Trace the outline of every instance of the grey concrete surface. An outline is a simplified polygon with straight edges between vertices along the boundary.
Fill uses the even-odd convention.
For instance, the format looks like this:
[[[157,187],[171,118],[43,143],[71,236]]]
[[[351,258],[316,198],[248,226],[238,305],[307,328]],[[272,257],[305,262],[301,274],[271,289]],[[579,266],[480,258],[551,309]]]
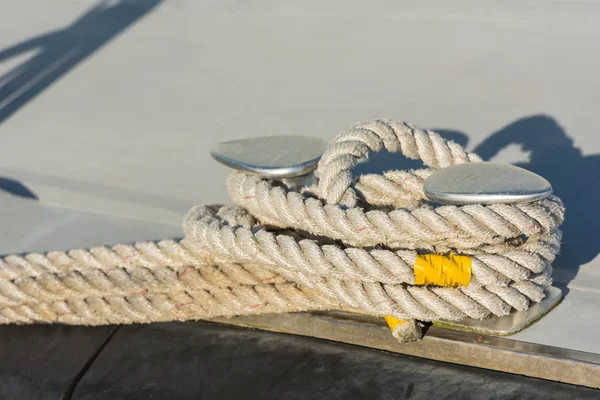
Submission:
[[[490,2],[461,0],[452,2],[356,1],[307,2],[152,0],[125,1],[23,0],[19,2],[0,2],[0,187],[24,204],[37,204],[43,217],[33,218],[33,212],[2,207],[3,223],[17,226],[2,232],[2,251],[11,252],[178,236],[180,219],[191,204],[227,202],[224,185],[227,169],[211,160],[207,150],[218,141],[269,134],[309,134],[327,139],[359,120],[384,117],[406,120],[440,131],[488,159],[515,163],[548,178],[567,206],[563,251],[556,263],[555,279],[567,298],[554,312],[516,338],[600,353],[597,335],[600,312],[600,237],[600,185],[600,143],[597,120],[600,91],[598,43],[600,1],[541,0]],[[396,157],[383,154],[363,168],[382,169],[406,165]]]
[[[452,2],[322,1],[305,2],[154,0],[121,1],[25,0],[0,3],[0,56],[4,82],[14,83],[2,87],[0,138],[1,173],[27,183],[42,200],[154,219],[161,210],[175,223],[188,206],[199,201],[212,203],[227,201],[223,183],[227,170],[211,161],[207,150],[218,141],[267,134],[307,134],[330,138],[356,121],[380,117],[408,120],[426,127],[460,131],[471,150],[502,127],[541,113],[555,121],[584,156],[596,154],[600,148],[594,132],[600,85],[596,76],[600,61],[596,53],[600,4],[596,1],[536,1],[480,2],[461,0]],[[531,135],[544,135],[543,126],[533,123]]]
[[[175,225],[168,225],[92,213],[74,209],[57,206],[43,205],[34,200],[20,198],[0,191],[0,218],[2,225],[0,232],[0,254],[31,252],[41,252],[53,250],[66,250],[74,248],[87,248],[97,245],[111,245],[118,242],[127,243],[146,240],[157,240],[182,237],[181,228]]]

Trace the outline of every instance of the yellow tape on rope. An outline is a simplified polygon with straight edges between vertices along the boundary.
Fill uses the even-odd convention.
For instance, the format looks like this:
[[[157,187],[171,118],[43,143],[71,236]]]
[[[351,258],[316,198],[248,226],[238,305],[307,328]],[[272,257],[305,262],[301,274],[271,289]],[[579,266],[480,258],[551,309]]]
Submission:
[[[472,257],[453,254],[446,255],[432,254],[418,255],[414,267],[415,281],[416,285],[426,285],[431,284],[439,286],[451,287],[468,286],[471,278]]]
[[[385,316],[385,319],[391,331],[393,332],[396,327],[401,324],[407,321],[403,320],[402,320],[392,316],[387,315],[389,316]]]
[[[472,271],[472,256],[457,255],[452,253],[448,255],[433,254],[417,255],[414,268],[415,280],[415,285],[433,285],[449,287],[468,286],[470,283]],[[385,319],[390,329],[394,331],[396,327],[407,321],[388,315]]]

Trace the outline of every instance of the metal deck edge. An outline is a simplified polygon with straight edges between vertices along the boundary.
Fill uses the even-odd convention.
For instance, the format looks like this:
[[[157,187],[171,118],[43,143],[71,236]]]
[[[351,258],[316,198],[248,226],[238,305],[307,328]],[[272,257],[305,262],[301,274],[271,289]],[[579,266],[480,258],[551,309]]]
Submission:
[[[596,388],[600,388],[600,354],[591,353],[537,344],[471,332],[454,330],[433,326],[429,328],[421,341],[410,343],[399,343],[391,334],[383,320],[359,314],[336,314],[324,312],[309,313],[268,314],[230,318],[221,318],[210,320],[213,322],[282,333],[292,334],[334,341],[439,361],[493,370],[571,384]]]

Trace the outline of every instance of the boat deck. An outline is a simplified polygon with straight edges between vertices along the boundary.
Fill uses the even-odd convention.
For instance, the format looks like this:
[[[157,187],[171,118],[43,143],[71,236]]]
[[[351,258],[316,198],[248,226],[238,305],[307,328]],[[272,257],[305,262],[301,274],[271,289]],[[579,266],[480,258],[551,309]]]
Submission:
[[[466,0],[446,4],[431,2],[359,2],[355,1],[266,3],[247,1],[213,2],[140,0],[84,2],[27,0],[18,4],[0,3],[0,214],[2,218],[0,253],[5,254],[179,237],[181,219],[191,204],[228,202],[224,185],[227,169],[211,160],[207,150],[219,141],[272,134],[305,134],[329,139],[356,121],[385,117],[407,120],[436,130],[488,159],[518,164],[547,178],[567,207],[562,253],[555,263],[555,285],[562,289],[566,298],[548,316],[510,339],[600,355],[600,235],[600,147],[596,105],[600,103],[599,55],[595,51],[599,32],[600,2],[542,1],[493,3],[479,9]],[[245,358],[263,357],[268,349],[291,349],[268,369],[283,371],[279,377],[293,383],[298,362],[312,368],[313,390],[328,379],[337,382],[336,364],[348,376],[362,368],[346,346],[337,350],[329,344],[202,324],[159,324],[150,326],[89,328],[71,327],[0,327],[0,347],[11,354],[0,366],[0,391],[37,390],[31,384],[45,382],[39,389],[61,394],[69,390],[83,398],[103,393],[106,398],[130,384],[142,393],[156,379],[174,393],[184,388],[151,366],[166,356],[154,348],[169,343],[182,362],[169,361],[170,373],[192,382],[203,372],[206,386],[193,393],[243,393],[227,387],[227,363],[200,373],[199,362],[211,361],[209,353],[225,351],[213,343],[224,336],[232,347],[253,342]],[[448,371],[449,366],[427,361],[421,369],[412,358],[364,352],[370,369],[392,364],[397,369],[417,371],[412,379],[424,379],[425,371]],[[405,391],[407,398],[416,389],[394,382],[392,366],[382,376],[361,375],[344,389],[360,398],[372,378],[382,390]],[[367,171],[415,166],[391,155],[382,153],[360,168]],[[243,375],[257,392],[279,384],[265,368]],[[463,368],[461,373],[473,374],[475,383],[488,372]],[[137,370],[140,377],[125,381],[126,371]],[[582,389],[555,384],[556,392]],[[530,382],[511,375],[510,382]]]

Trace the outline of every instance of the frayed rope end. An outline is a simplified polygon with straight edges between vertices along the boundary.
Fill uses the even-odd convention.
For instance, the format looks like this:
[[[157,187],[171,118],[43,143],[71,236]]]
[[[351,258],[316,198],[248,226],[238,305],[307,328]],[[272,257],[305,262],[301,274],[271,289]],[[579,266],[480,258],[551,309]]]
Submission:
[[[392,316],[385,316],[385,319],[389,326],[393,336],[401,343],[405,343],[417,341],[422,339],[423,335],[422,329],[424,326],[423,324],[415,320],[403,320],[396,318]]]

